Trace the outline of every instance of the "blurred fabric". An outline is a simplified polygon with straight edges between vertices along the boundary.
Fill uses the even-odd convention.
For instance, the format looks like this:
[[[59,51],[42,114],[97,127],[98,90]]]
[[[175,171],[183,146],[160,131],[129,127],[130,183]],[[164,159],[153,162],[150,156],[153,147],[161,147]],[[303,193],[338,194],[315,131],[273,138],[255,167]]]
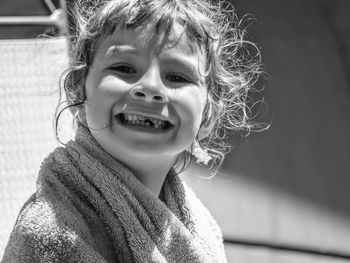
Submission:
[[[0,211],[0,259],[2,254],[15,220],[20,208],[26,200],[35,190],[35,182],[41,162],[52,149],[57,146],[53,131],[53,115],[58,99],[58,88],[59,78],[67,64],[66,40],[62,38],[56,39],[16,40],[0,40],[0,103],[1,107],[0,116]]]

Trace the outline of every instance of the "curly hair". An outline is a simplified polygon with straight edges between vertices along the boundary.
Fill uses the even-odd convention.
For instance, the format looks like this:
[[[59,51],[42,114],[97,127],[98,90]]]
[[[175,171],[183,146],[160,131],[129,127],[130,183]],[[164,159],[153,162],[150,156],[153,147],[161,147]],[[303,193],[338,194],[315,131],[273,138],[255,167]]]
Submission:
[[[174,24],[180,24],[191,43],[200,47],[204,52],[207,60],[206,81],[208,92],[207,102],[203,116],[202,125],[213,124],[212,133],[198,142],[201,148],[205,149],[212,158],[208,167],[215,171],[221,164],[230,147],[227,137],[236,132],[247,134],[253,129],[262,128],[253,120],[249,104],[249,94],[262,72],[260,53],[255,44],[244,39],[245,31],[242,21],[238,19],[233,6],[224,1],[192,0],[104,0],[95,1],[77,0],[73,15],[75,19],[70,40],[71,54],[71,64],[65,76],[64,87],[67,103],[74,115],[85,101],[84,83],[89,67],[92,63],[100,39],[110,35],[119,27],[135,28],[145,23],[152,23],[160,34],[169,34]],[[176,165],[182,169],[186,168],[191,161],[191,155],[187,150],[178,156]],[[60,114],[56,114],[56,124]],[[78,125],[85,125],[81,121]]]

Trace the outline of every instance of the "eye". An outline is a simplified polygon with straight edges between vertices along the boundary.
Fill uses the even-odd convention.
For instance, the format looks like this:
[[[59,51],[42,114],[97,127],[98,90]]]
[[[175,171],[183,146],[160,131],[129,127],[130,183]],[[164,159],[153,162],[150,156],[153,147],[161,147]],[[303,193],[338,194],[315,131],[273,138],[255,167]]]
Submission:
[[[117,65],[110,68],[110,69],[119,73],[126,74],[132,74],[136,73],[136,70],[132,67],[128,65]]]
[[[169,81],[177,83],[191,83],[191,79],[190,81],[189,78],[186,77],[178,74],[168,74],[170,75],[166,76],[166,79]]]

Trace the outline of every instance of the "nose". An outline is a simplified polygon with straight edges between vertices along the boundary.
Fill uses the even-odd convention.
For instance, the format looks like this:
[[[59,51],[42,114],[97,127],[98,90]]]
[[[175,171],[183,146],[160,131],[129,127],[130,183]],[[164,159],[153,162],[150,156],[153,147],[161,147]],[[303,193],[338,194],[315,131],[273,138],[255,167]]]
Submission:
[[[156,69],[152,69],[147,72],[144,75],[140,80],[138,84],[133,88],[131,89],[130,93],[132,98],[139,100],[144,100],[148,102],[150,102],[163,103],[167,101],[167,97],[164,88],[163,84],[159,71]]]

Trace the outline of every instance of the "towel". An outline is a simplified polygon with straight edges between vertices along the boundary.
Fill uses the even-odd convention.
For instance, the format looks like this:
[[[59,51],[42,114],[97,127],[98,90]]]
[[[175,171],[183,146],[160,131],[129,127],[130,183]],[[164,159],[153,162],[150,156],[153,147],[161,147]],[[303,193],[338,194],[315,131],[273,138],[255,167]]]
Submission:
[[[67,143],[65,147],[58,147],[43,161],[39,174],[36,193],[26,202],[19,214],[4,254],[3,263],[28,262],[111,262],[209,262],[226,262],[221,231],[214,219],[188,186],[181,180],[174,170],[170,171],[165,180],[159,197],[154,196],[131,172],[103,149],[92,136],[89,130],[81,127],[78,130],[74,140]]]

